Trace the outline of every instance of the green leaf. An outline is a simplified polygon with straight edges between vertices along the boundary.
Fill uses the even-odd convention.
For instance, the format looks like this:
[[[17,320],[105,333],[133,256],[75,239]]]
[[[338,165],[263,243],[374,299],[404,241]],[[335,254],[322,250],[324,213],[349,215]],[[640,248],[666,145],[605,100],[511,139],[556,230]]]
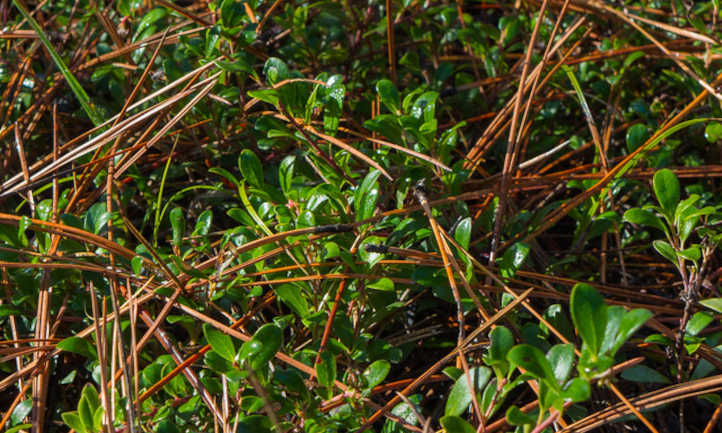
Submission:
[[[301,288],[293,284],[283,284],[275,289],[277,297],[287,305],[302,318],[306,317],[310,314],[308,304],[305,298],[303,297]]]
[[[624,379],[634,382],[643,383],[651,383],[668,384],[672,382],[669,379],[657,371],[649,367],[642,365],[636,365],[622,371],[620,376]]]
[[[88,431],[85,426],[81,420],[79,415],[77,411],[67,412],[61,414],[61,419],[62,417],[64,423],[72,429],[76,431],[76,433],[85,433]]]
[[[262,163],[256,154],[252,151],[248,149],[244,149],[240,154],[238,162],[239,168],[243,177],[252,187],[263,188],[264,183],[263,178],[263,174]]]
[[[94,386],[90,384],[86,384],[81,393],[81,398],[87,399],[91,411],[95,412],[96,409],[100,407],[101,404],[98,392]]]
[[[582,402],[588,400],[591,396],[591,388],[589,382],[581,378],[578,377],[571,380],[563,390],[560,395],[564,400],[570,400],[573,402]],[[564,406],[559,405],[558,409]]]
[[[180,247],[182,242],[182,238],[185,234],[185,213],[183,209],[179,207],[175,207],[169,214],[169,218],[172,226],[173,243],[176,247]]]
[[[455,239],[464,249],[468,249],[471,237],[472,221],[470,217],[466,217],[459,222],[456,228],[454,235]]]
[[[710,122],[705,129],[705,137],[709,143],[715,143],[721,139],[722,139],[722,123],[718,122]]]
[[[213,214],[211,210],[205,210],[199,216],[194,229],[193,234],[194,235],[206,236],[208,233],[212,224]]]
[[[376,283],[367,284],[366,288],[372,288],[377,290],[389,292],[393,292],[395,286],[393,280],[385,277],[380,279]]]
[[[239,3],[235,0],[223,0],[220,7],[220,14],[223,25],[227,28],[231,28],[236,27],[242,24],[245,13],[243,9]]]
[[[645,309],[633,309],[633,310],[626,312],[622,318],[619,325],[614,342],[614,344],[609,355],[614,356],[624,343],[640,328],[653,316],[653,313]]]
[[[686,328],[686,333],[692,336],[696,336],[710,324],[714,319],[712,315],[707,312],[696,312],[688,322]]]
[[[251,340],[243,344],[241,351],[241,359],[245,360],[250,357],[251,363],[251,368],[256,369],[265,364],[273,358],[280,348],[282,344],[282,331],[277,325],[268,323],[264,325],[257,330]]]
[[[208,343],[214,351],[227,360],[232,362],[235,359],[236,351],[231,337],[214,328],[208,324],[203,323],[203,333]]]
[[[514,347],[510,350],[507,356],[508,361],[513,365],[522,368],[536,377],[545,381],[555,388],[558,388],[554,373],[549,362],[542,351],[536,347],[526,344],[522,344]]]
[[[289,155],[283,159],[279,166],[278,173],[279,183],[284,194],[288,196],[292,189],[293,175],[295,164],[295,155]]]
[[[271,433],[273,425],[267,416],[259,415],[248,415],[250,416],[241,417],[236,430],[235,433]]]
[[[398,114],[400,110],[400,98],[399,93],[394,84],[389,79],[381,79],[376,85],[376,91],[379,95],[381,101],[391,113]]]
[[[665,214],[671,220],[672,220],[677,206],[680,200],[680,184],[674,172],[668,169],[663,169],[656,172],[653,179],[653,185],[655,194]]]
[[[423,118],[424,122],[431,122],[435,120],[435,107],[436,101],[439,95],[437,92],[432,91],[428,91],[419,96],[414,103],[409,113],[418,120]]]
[[[512,278],[523,263],[528,255],[530,248],[528,244],[521,242],[517,242],[507,249],[502,257],[499,261],[499,267],[501,276],[506,279]]]
[[[440,423],[446,433],[476,433],[476,429],[470,424],[466,421],[458,416],[453,416],[449,415],[441,418]]]
[[[178,433],[182,432],[180,431],[175,423],[168,419],[164,419],[159,422],[154,430],[154,433]]]
[[[506,416],[507,422],[511,425],[517,426],[521,426],[529,424],[533,424],[536,422],[535,418],[530,415],[523,412],[516,406],[512,406],[506,411]]]
[[[268,103],[275,106],[279,106],[279,99],[278,92],[274,89],[260,89],[256,90],[251,90],[246,93],[252,98],[256,98],[261,101]]]
[[[79,354],[93,360],[97,360],[97,353],[94,345],[82,338],[73,336],[65,339],[57,343],[56,347],[61,350]]]
[[[3,432],[5,433],[16,433],[22,430],[29,430],[32,426],[32,424],[27,423],[29,424],[23,424],[17,425],[8,429]],[[82,429],[81,431],[76,430],[76,433],[83,433]]]
[[[498,326],[489,333],[490,345],[487,359],[488,364],[506,363],[508,351],[514,346],[514,339],[513,335],[509,329],[503,326]]]
[[[105,411],[103,407],[102,406],[98,406],[94,411],[93,416],[93,420],[94,426],[93,430],[98,432],[102,431],[104,415],[105,415]]]
[[[677,267],[677,256],[675,251],[671,245],[668,242],[660,240],[654,240],[653,245],[654,249],[658,252],[664,257],[670,261]]]
[[[357,208],[356,219],[358,221],[362,221],[372,217],[374,213],[379,194],[379,189],[373,189],[363,196],[362,199]]]
[[[211,350],[206,353],[204,357],[204,361],[207,366],[212,370],[218,373],[223,374],[228,374],[233,368],[232,362],[228,360],[224,357],[214,350]]]
[[[328,388],[332,388],[337,374],[337,370],[336,361],[334,355],[327,350],[321,353],[320,362],[316,366],[316,372],[319,384],[324,387]]]
[[[574,354],[574,346],[571,344],[557,344],[550,349],[546,356],[549,362],[552,367],[554,376],[558,384],[563,384],[568,378],[574,364],[575,359]]]
[[[586,346],[590,349],[593,354],[598,355],[604,336],[605,329],[607,324],[607,307],[602,296],[591,286],[583,283],[578,283],[573,287],[570,300],[570,308],[572,319],[576,329]]]
[[[485,367],[477,367],[469,369],[469,374],[473,386],[470,386],[466,374],[462,373],[451,389],[445,408],[445,415],[460,415],[468,408],[472,401],[474,393],[484,387],[488,381],[491,375],[491,370]]]
[[[271,57],[265,63],[263,72],[269,85],[274,85],[283,80],[289,78],[290,74],[287,66],[284,61],[280,59],[275,57]]]
[[[369,218],[372,216],[375,209],[379,193],[377,180],[381,174],[379,170],[371,170],[354,192],[354,206],[356,213],[356,221],[361,221]]]
[[[643,124],[635,124],[627,130],[626,138],[626,142],[627,150],[631,153],[643,144],[649,137],[649,133],[647,127]]]
[[[700,300],[699,303],[706,307],[711,309],[719,313],[722,313],[722,298],[707,298],[709,299]]]
[[[78,413],[80,420],[84,426],[87,432],[95,432],[94,425],[94,416],[93,418],[94,408],[90,408],[90,404],[87,399],[81,398],[78,405]]]
[[[694,245],[686,249],[679,251],[678,255],[688,260],[696,262],[700,260],[702,255],[701,249],[698,245]]]
[[[90,208],[86,214],[84,224],[86,230],[91,231],[96,234],[100,233],[110,219],[112,215],[106,211],[106,203],[97,203],[90,207]]]
[[[650,211],[637,208],[633,208],[626,211],[623,217],[624,221],[634,224],[656,228],[666,233],[667,232],[667,228],[659,217]]]
[[[363,377],[366,383],[365,389],[371,389],[381,383],[387,376],[390,371],[390,363],[385,360],[377,360],[367,367],[362,374]]]
[[[22,216],[18,222],[17,237],[21,242],[23,246],[27,247],[29,242],[26,233],[27,229],[31,226],[31,219],[26,216]]]

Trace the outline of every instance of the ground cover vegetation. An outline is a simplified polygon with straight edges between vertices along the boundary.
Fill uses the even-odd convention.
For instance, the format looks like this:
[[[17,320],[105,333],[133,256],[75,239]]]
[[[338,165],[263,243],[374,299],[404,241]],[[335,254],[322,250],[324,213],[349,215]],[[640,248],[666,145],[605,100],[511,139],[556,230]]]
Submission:
[[[0,0],[0,429],[9,432],[434,432],[712,432],[722,414],[721,229],[722,119],[722,57],[719,1],[663,1],[531,0],[499,1],[367,0],[363,1],[233,0]]]

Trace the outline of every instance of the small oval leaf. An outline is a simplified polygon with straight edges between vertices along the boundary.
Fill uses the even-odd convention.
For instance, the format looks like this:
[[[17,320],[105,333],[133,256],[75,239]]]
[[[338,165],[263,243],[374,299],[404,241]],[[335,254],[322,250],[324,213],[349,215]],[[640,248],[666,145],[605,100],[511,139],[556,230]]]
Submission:
[[[227,335],[207,324],[203,324],[203,332],[210,347],[225,359],[229,361],[233,361],[236,351],[231,337]]]
[[[656,172],[653,179],[654,192],[663,210],[670,220],[673,218],[674,212],[680,200],[680,184],[674,172],[668,169],[663,169]]]
[[[239,156],[238,165],[244,179],[252,186],[258,188],[262,188],[264,183],[263,180],[263,170],[261,161],[255,153],[249,149],[244,149]]]

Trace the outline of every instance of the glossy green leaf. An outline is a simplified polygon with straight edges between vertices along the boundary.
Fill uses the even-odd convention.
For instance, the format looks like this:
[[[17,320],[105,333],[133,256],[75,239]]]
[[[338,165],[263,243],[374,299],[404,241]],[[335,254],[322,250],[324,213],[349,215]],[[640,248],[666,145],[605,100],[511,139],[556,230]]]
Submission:
[[[327,350],[322,352],[320,362],[316,366],[316,372],[319,384],[320,385],[327,388],[332,388],[335,380],[336,380],[337,370],[336,360],[333,354]]]
[[[377,170],[371,170],[354,192],[354,207],[356,211],[356,221],[361,221],[371,217],[375,209],[379,193],[377,180],[381,174],[381,172]]]
[[[590,285],[579,283],[573,287],[570,299],[570,310],[573,322],[578,333],[584,343],[594,354],[598,354],[601,347],[607,322],[607,307],[602,296]]]
[[[168,419],[162,419],[157,425],[153,433],[181,433],[181,431],[175,423]]]
[[[226,374],[232,370],[233,366],[232,362],[227,359],[214,350],[211,350],[206,353],[204,357],[204,363],[212,370],[218,373],[222,374]]]
[[[293,177],[294,170],[295,164],[295,155],[289,155],[282,160],[279,166],[278,173],[279,183],[284,194],[288,196],[292,189]]]
[[[626,142],[627,150],[631,153],[643,144],[649,137],[649,133],[647,127],[643,124],[635,124],[627,130],[626,138]]]
[[[275,288],[277,297],[287,305],[297,314],[303,318],[307,317],[310,313],[307,301],[303,295],[301,288],[293,284],[283,284]]]
[[[620,375],[622,378],[633,382],[644,383],[668,384],[672,381],[658,371],[644,365],[636,365],[622,371]]]
[[[529,253],[530,249],[528,244],[521,242],[517,242],[507,249],[502,257],[499,261],[499,265],[500,273],[503,278],[513,278],[516,272],[522,265]]]
[[[542,351],[536,347],[526,344],[521,344],[512,348],[507,355],[507,359],[512,365],[520,367],[536,377],[547,382],[553,386],[558,386],[553,371],[549,362]]]
[[[470,424],[466,421],[458,416],[448,415],[443,417],[439,420],[441,425],[446,433],[476,433],[476,429]]]
[[[511,406],[506,413],[506,418],[507,422],[511,425],[517,426],[521,426],[529,424],[533,424],[536,422],[535,418],[530,415],[523,412],[516,406]]]
[[[270,104],[275,106],[279,106],[279,98],[278,93],[276,89],[260,89],[256,90],[251,90],[246,93],[252,98],[255,98],[259,100]]]
[[[709,143],[716,143],[722,139],[722,123],[718,122],[710,122],[705,129],[705,137]]]
[[[468,249],[471,237],[472,222],[470,217],[466,217],[459,222],[456,228],[454,235],[455,239],[463,248]]]
[[[240,418],[237,429],[236,429],[235,433],[271,433],[273,425],[269,418],[263,415],[254,414],[254,415],[245,416]]]
[[[614,345],[610,351],[610,355],[614,356],[624,343],[639,329],[650,319],[653,317],[653,313],[645,309],[634,309],[625,313],[620,322],[616,335]]]
[[[667,233],[667,228],[659,217],[650,211],[637,208],[633,208],[626,211],[623,217],[624,221],[634,224],[656,228]]]
[[[241,359],[245,360],[248,356],[251,360],[251,368],[255,369],[265,364],[272,359],[281,347],[282,343],[282,331],[276,324],[265,324],[257,330],[251,340],[243,344],[241,352]]]
[[[207,235],[210,230],[212,222],[213,214],[211,210],[205,210],[199,216],[194,229],[193,235],[198,235],[203,236]]]
[[[94,412],[99,406],[100,408],[101,403],[97,389],[91,384],[86,384],[81,393],[81,398],[87,399],[90,409]]]
[[[471,403],[473,398],[473,394],[484,387],[491,376],[491,370],[485,367],[475,367],[469,369],[469,376],[471,379],[472,386],[470,386],[466,373],[462,373],[452,387],[447,400],[444,415],[460,415],[468,408]]]
[[[715,311],[719,313],[722,313],[722,298],[709,298],[698,301],[700,304]]]
[[[568,379],[575,361],[574,348],[573,344],[557,344],[550,349],[546,356],[552,368],[555,379],[561,385]]]
[[[182,238],[185,234],[185,213],[181,207],[176,207],[170,211],[169,216],[171,222],[172,230],[172,239],[173,245],[179,247],[182,242]]]
[[[399,112],[400,108],[400,98],[399,93],[394,84],[390,80],[386,79],[381,79],[376,85],[376,91],[379,95],[381,101],[391,113],[395,114]]]
[[[680,184],[674,172],[668,169],[663,169],[656,172],[653,179],[654,192],[661,207],[670,220],[672,219],[677,206],[680,200]]]
[[[244,180],[253,187],[262,188],[264,184],[262,163],[256,154],[252,151],[248,149],[244,149],[239,156],[238,165]]]
[[[27,424],[22,424],[14,426],[4,431],[4,433],[16,433],[25,430],[30,430],[32,426],[33,425],[29,423]],[[83,433],[83,431],[81,430],[76,430],[77,433]],[[69,425],[67,422],[65,423]]]
[[[91,359],[97,359],[97,353],[94,345],[89,342],[85,339],[78,337],[72,336],[58,342],[56,346],[58,349],[69,352],[76,353]]]
[[[686,333],[692,336],[696,336],[710,324],[714,319],[713,315],[707,312],[696,312],[690,319],[687,324],[686,329]]]
[[[514,337],[510,330],[503,326],[498,326],[492,330],[489,335],[490,341],[490,345],[488,355],[488,362],[498,363],[499,362],[506,362],[508,352],[514,346]]]
[[[362,221],[372,217],[374,213],[379,194],[379,189],[373,189],[363,196],[361,201],[358,206],[357,211],[356,217],[357,221]]]
[[[654,240],[653,245],[654,249],[664,257],[671,262],[676,266],[677,264],[677,254],[673,248],[668,242],[660,240]]]
[[[105,418],[105,411],[103,407],[102,406],[98,406],[94,411],[93,415],[94,431],[98,432],[102,431],[104,416]]]
[[[234,359],[236,354],[236,350],[231,337],[207,324],[203,324],[203,333],[208,343],[214,351],[227,360],[232,362]]]
[[[284,61],[276,57],[270,57],[265,63],[263,72],[269,85],[273,85],[278,83],[283,80],[288,79],[290,74],[288,68]]]
[[[390,371],[391,366],[389,362],[385,360],[377,360],[367,367],[362,374],[362,375],[366,383],[365,389],[370,389],[380,384],[387,376]]]
[[[111,214],[106,211],[106,203],[95,203],[87,212],[85,218],[84,225],[87,231],[88,230],[98,235],[107,224],[111,217]]]
[[[564,388],[560,395],[565,400],[569,400],[573,402],[582,402],[588,400],[591,396],[591,388],[589,383],[583,379],[578,377],[571,380]],[[556,409],[560,409],[559,407]]]
[[[94,414],[94,408],[91,408],[90,403],[87,399],[81,398],[78,404],[78,414],[81,421],[84,427],[86,432],[95,432],[94,423],[93,412]],[[89,384],[85,386],[90,386]]]
[[[76,431],[76,433],[85,433],[88,431],[85,427],[84,423],[82,422],[80,417],[77,411],[67,412],[61,414],[64,423],[72,429]]]
[[[680,251],[676,254],[686,259],[696,262],[700,260],[702,256],[702,253],[700,247],[696,245],[693,245],[686,249]]]

